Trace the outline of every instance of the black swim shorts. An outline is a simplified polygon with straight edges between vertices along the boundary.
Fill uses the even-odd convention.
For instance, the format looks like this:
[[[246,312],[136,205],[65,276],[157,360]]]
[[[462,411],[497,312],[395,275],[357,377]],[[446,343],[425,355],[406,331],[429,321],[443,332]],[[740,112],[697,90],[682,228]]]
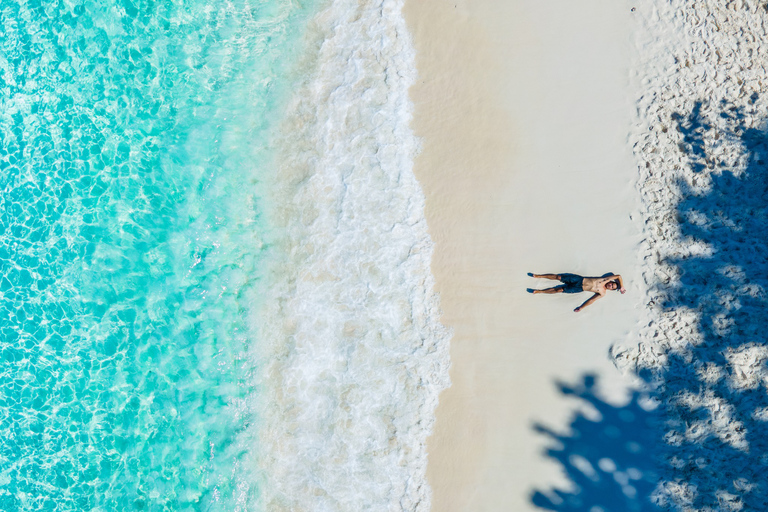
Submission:
[[[563,289],[563,293],[579,293],[583,291],[583,282],[584,278],[580,275],[565,273],[567,274],[560,274],[560,281],[564,283]]]

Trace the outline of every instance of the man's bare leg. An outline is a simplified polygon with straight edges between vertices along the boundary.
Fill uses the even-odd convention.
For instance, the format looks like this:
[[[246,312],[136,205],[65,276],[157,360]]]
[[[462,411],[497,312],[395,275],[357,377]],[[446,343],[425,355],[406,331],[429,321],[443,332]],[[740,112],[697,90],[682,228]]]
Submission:
[[[541,294],[539,293],[547,294],[551,294],[562,293],[564,289],[564,286],[560,285],[562,286],[558,286],[550,288],[539,290],[528,289],[529,292],[535,294]]]
[[[561,280],[561,276],[557,274],[531,274],[531,277],[537,278],[541,278],[553,280]]]

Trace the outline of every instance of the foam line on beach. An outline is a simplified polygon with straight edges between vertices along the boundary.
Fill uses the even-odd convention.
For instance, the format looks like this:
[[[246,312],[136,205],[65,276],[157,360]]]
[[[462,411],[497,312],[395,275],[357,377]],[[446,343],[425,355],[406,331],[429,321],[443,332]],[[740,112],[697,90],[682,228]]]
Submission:
[[[430,492],[426,480],[426,438],[431,430],[439,391],[448,385],[448,330],[439,323],[439,305],[430,271],[432,247],[424,215],[424,197],[411,169],[418,143],[409,126],[413,107],[407,92],[415,77],[414,52],[401,12],[401,0],[333,1],[320,12],[308,28],[307,55],[277,143],[279,171],[268,202],[269,217],[278,234],[274,244],[269,296],[259,319],[259,346],[254,355],[260,363],[260,450],[258,464],[264,478],[262,505],[267,510],[429,510]]]

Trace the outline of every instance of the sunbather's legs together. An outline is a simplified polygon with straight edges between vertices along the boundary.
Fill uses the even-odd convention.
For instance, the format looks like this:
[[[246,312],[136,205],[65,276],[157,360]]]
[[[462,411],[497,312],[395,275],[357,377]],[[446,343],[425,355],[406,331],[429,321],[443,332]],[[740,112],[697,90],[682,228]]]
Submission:
[[[529,289],[530,292],[534,294],[544,293],[545,294],[549,294],[562,293],[565,287],[564,285],[561,285],[553,287],[539,290],[535,290]],[[535,278],[540,278],[560,281],[562,277],[558,274],[529,274]]]

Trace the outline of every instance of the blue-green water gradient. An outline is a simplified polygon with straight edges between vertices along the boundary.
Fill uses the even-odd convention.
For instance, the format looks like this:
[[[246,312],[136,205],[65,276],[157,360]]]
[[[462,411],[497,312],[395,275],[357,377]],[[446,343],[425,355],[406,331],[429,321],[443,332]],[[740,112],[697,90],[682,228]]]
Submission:
[[[260,219],[259,179],[269,168],[268,134],[279,116],[279,103],[288,84],[283,76],[299,50],[300,33],[311,9],[292,0],[220,1],[0,1],[0,359],[0,510],[234,510],[246,508],[258,497],[258,484],[249,478],[244,455],[257,448],[241,435],[253,419],[244,406],[251,368],[244,355],[253,338],[246,321],[259,296],[266,227]]]

